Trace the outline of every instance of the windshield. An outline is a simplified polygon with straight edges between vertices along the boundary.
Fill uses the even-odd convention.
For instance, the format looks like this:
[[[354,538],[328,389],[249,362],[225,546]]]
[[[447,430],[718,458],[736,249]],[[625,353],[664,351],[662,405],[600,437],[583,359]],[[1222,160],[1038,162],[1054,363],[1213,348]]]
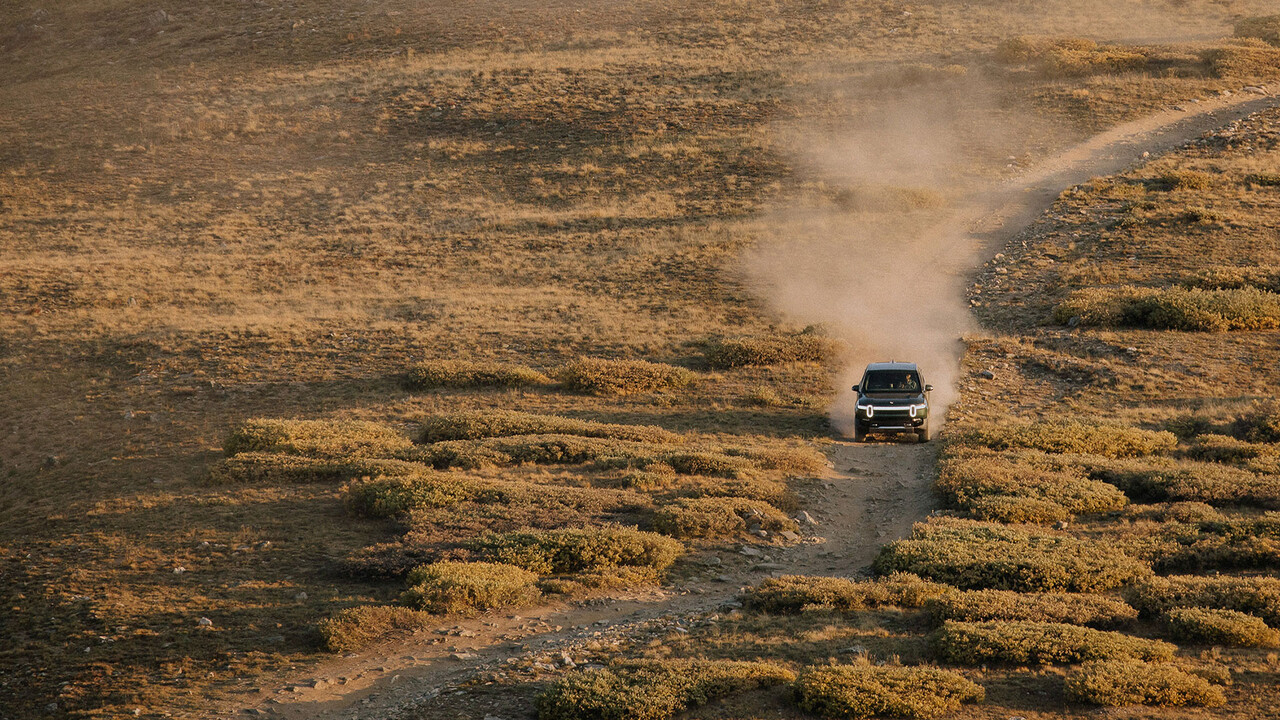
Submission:
[[[917,373],[913,371],[904,371],[879,370],[868,372],[864,379],[863,392],[919,392],[921,387]]]

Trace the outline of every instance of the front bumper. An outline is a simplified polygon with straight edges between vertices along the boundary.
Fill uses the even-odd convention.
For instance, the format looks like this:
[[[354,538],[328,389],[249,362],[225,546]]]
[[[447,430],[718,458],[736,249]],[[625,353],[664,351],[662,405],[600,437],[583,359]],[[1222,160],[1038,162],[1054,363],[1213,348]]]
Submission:
[[[856,421],[869,431],[888,432],[914,432],[926,424],[928,416],[927,402],[907,405],[879,405],[873,404],[857,406]]]

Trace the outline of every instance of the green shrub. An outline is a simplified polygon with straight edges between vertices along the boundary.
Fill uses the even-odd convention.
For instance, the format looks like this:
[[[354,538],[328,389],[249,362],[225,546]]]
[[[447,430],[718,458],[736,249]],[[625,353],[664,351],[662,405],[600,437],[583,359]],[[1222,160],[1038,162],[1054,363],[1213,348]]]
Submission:
[[[700,475],[730,478],[736,477],[753,465],[748,458],[730,456],[725,454],[707,451],[670,452],[660,457],[658,461],[672,468],[678,473],[686,475]]]
[[[797,614],[808,608],[828,608],[840,611],[856,611],[888,606],[911,608],[920,607],[929,600],[956,591],[951,586],[923,580],[917,576],[905,573],[896,573],[879,579],[858,581],[833,577],[793,575],[765,579],[757,586],[746,590],[743,595],[744,607],[755,612],[778,614]]]
[[[1182,284],[1186,286],[1214,290],[1254,287],[1275,292],[1280,291],[1280,266],[1263,264],[1244,266],[1214,266],[1195,272],[1183,277]],[[1265,173],[1247,176],[1246,181],[1260,185],[1280,185],[1280,173]]]
[[[795,675],[787,669],[769,663],[714,660],[657,660],[615,664],[609,668],[572,672],[555,682],[537,698],[538,720],[666,720],[684,711],[724,697],[758,688],[778,685],[794,681]]]
[[[995,450],[1006,450],[1014,448],[1028,448],[1050,453],[1073,453],[1097,455],[1113,458],[1151,455],[1169,451],[1177,445],[1177,437],[1166,431],[1156,432],[1116,425],[1095,424],[1067,421],[1063,422],[1045,422],[993,426],[972,431],[963,437],[963,442],[985,446]]]
[[[1234,26],[1234,33],[1235,37],[1258,39],[1273,45],[1280,45],[1280,14],[1274,15],[1249,17],[1238,20]]]
[[[1280,327],[1280,295],[1253,287],[1217,290],[1178,287],[1157,289],[1125,286],[1110,288],[1091,288],[1072,292],[1054,311],[1055,321],[1065,324],[1077,316],[1082,325],[1192,331],[1263,330]]]
[[[1237,419],[1233,425],[1233,430],[1236,435],[1252,443],[1280,443],[1280,409],[1273,405],[1266,405],[1252,411]]]
[[[484,410],[459,412],[429,417],[423,421],[419,442],[428,443],[455,440],[471,440],[494,437],[530,435],[567,435],[663,444],[680,443],[684,441],[683,436],[654,426],[611,424],[506,410]]]
[[[1145,615],[1153,617],[1164,614],[1171,609],[1187,607],[1203,607],[1234,610],[1259,617],[1271,626],[1280,626],[1280,578],[1266,577],[1233,577],[1169,576],[1150,578],[1136,584],[1126,592],[1127,601]]]
[[[659,476],[661,480],[652,478],[652,473],[631,473],[629,482],[638,489],[647,489],[641,485],[647,485],[649,489],[669,489],[674,496],[691,498],[710,497],[732,497],[763,501],[783,510],[794,510],[799,506],[796,497],[786,484],[750,473],[741,473],[735,478],[722,478],[695,476]]]
[[[799,528],[796,523],[775,507],[762,501],[728,497],[681,498],[659,508],[654,514],[654,528],[659,532],[679,538],[719,538],[733,536],[746,532],[753,523],[770,532],[794,531]]]
[[[248,452],[277,453],[329,458],[370,457],[392,458],[413,446],[408,437],[394,428],[372,422],[345,420],[311,420],[249,419],[229,435],[223,447],[228,456]]]
[[[936,622],[951,620],[974,622],[1001,621],[1025,621],[1059,623],[1099,627],[1113,627],[1126,624],[1138,618],[1138,612],[1120,599],[1099,595],[1059,593],[1023,593],[1001,590],[978,590],[942,594],[929,600],[926,607]]]
[[[1128,503],[1125,495],[1112,485],[1087,478],[1078,468],[1059,469],[1024,458],[977,449],[949,453],[941,459],[935,489],[948,505],[967,510],[980,519],[1004,522],[1029,522],[1048,523],[1068,519],[1075,514],[1113,512]]]
[[[1214,707],[1224,705],[1226,700],[1221,689],[1213,686],[1206,680],[1168,665],[1156,665],[1130,660],[1105,660],[1086,663],[1068,675],[1065,681],[1066,700],[1073,702],[1116,707],[1134,705],[1163,706],[1201,706]]]
[[[954,519],[936,518],[929,522],[916,524],[910,537],[885,545],[875,562],[877,572],[883,574],[898,571],[913,573],[925,578],[967,589],[1000,589],[1022,591],[1061,591],[1094,592],[1111,589],[1151,573],[1148,566],[1106,545],[1046,531]]]
[[[1275,77],[1280,66],[1280,49],[1260,40],[1245,38],[1228,45],[1213,48],[1205,52],[1204,56],[1210,71],[1215,77],[1254,80],[1269,80]]]
[[[828,718],[866,718],[885,716],[928,719],[958,710],[963,702],[982,702],[985,697],[984,689],[955,672],[936,668],[881,666],[862,663],[853,665],[814,666],[803,670],[795,683],[796,700],[801,709]]]
[[[401,606],[359,606],[341,611],[333,617],[321,620],[318,627],[325,648],[332,652],[348,652],[362,649],[373,643],[398,635],[412,633],[437,623],[439,619],[428,613]]]
[[[647,567],[659,571],[664,570],[684,551],[683,545],[677,541],[659,534],[621,527],[575,528],[545,531],[523,531],[501,534],[488,534],[469,543],[470,547],[484,558],[517,566],[542,575],[575,573],[624,566]]]
[[[1133,658],[1147,660],[1167,661],[1173,658],[1177,647],[1167,642],[1134,637],[1116,632],[1099,630],[1067,624],[1020,621],[970,622],[946,621],[931,639],[939,657],[948,662],[967,664],[980,664],[991,662],[1019,664],[1073,663],[1091,660]]]
[[[1237,611],[1222,609],[1189,607],[1169,609],[1165,617],[1173,637],[1191,642],[1248,647],[1260,647],[1269,648],[1280,647],[1280,632],[1270,627],[1260,618]]]
[[[598,395],[624,395],[682,389],[694,382],[695,375],[688,370],[670,365],[636,360],[612,360],[593,358],[585,358],[566,365],[559,373],[559,377],[569,391]]]
[[[512,365],[493,362],[483,362],[459,360],[434,360],[416,363],[409,368],[405,382],[406,387],[412,390],[422,390],[438,388],[514,387],[546,385],[551,383],[551,379],[537,371],[522,365]]]
[[[473,615],[482,611],[533,604],[540,595],[535,585],[538,579],[537,574],[511,565],[482,562],[438,562],[416,568],[409,573],[408,580],[409,589],[401,595],[401,604],[428,612],[442,614]]]
[[[838,353],[838,346],[833,340],[817,334],[801,333],[800,334],[730,339],[708,344],[705,355],[707,365],[713,369],[729,369],[747,366],[764,366],[795,362],[826,362]]]
[[[421,472],[421,465],[397,460],[352,458],[316,458],[276,453],[242,452],[220,461],[210,470],[210,481],[218,483],[251,483],[258,484],[314,482],[338,482],[369,475],[406,475]]]
[[[1077,464],[1093,478],[1116,485],[1130,497],[1142,501],[1188,501],[1203,502],[1213,505],[1229,505],[1240,504],[1266,508],[1280,508],[1280,478],[1272,476],[1260,476],[1243,469],[1212,463],[1177,461],[1165,458],[1153,458],[1140,461],[1128,460],[1115,461],[1098,458],[1081,458]]]

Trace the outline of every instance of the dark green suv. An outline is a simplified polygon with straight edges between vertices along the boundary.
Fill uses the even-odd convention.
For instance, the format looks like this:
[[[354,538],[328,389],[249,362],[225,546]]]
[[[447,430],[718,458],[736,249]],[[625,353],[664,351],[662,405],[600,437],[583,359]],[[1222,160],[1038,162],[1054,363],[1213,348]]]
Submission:
[[[917,365],[913,363],[888,362],[869,364],[859,384],[852,388],[857,394],[853,439],[862,442],[870,433],[915,433],[919,442],[928,442],[931,438],[929,423],[929,394],[933,389],[931,385],[925,384]]]

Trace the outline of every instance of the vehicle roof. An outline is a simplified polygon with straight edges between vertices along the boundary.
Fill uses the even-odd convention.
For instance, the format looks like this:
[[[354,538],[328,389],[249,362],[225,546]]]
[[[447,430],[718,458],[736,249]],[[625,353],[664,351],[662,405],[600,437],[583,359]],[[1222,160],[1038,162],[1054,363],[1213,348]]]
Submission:
[[[917,363],[897,362],[877,362],[866,365],[866,371],[880,370],[901,371],[918,371]]]

